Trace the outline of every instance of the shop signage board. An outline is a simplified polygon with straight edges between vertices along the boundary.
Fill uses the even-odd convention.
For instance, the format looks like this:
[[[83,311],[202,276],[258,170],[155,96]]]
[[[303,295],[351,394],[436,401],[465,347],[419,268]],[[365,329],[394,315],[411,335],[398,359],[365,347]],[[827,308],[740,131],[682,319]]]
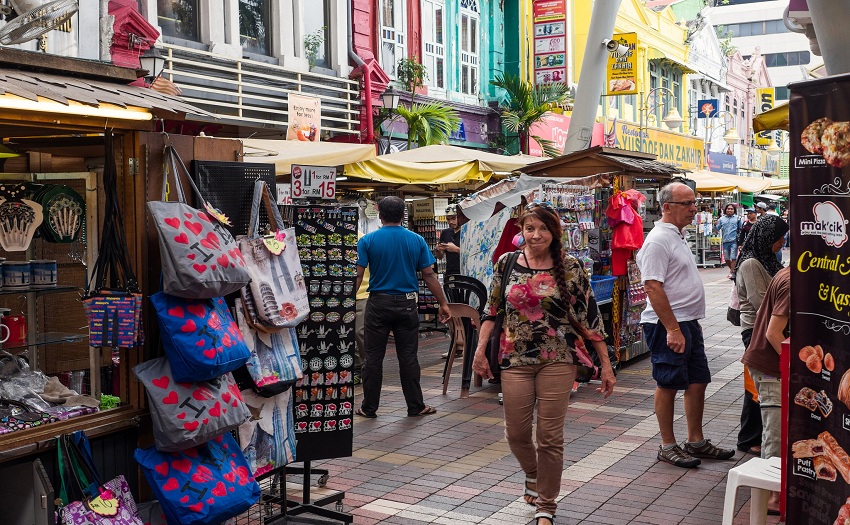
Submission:
[[[791,264],[790,369],[784,371],[783,421],[787,421],[783,472],[786,482],[786,523],[804,523],[812,525],[843,523],[850,514],[850,458],[846,455],[850,448],[850,353],[846,350],[850,333],[850,243],[848,239],[848,220],[850,216],[850,147],[845,138],[850,128],[850,101],[846,95],[850,87],[850,74],[791,85],[790,118],[790,170],[792,259]]]
[[[774,108],[775,88],[771,87],[767,88],[756,88],[756,109],[758,113],[763,113]],[[769,145],[773,136],[773,131],[762,131],[756,134],[756,145],[765,146]]]
[[[565,144],[570,121],[570,117],[564,115],[551,112],[547,112],[539,122],[532,125],[530,134],[534,136],[538,136],[552,141],[556,149],[563,151]],[[592,133],[591,146],[603,145],[603,127],[601,123],[594,123]],[[541,146],[537,142],[532,139],[529,144],[529,155],[536,156],[543,156],[543,151]]]
[[[413,215],[413,219],[418,219],[433,218],[435,213],[434,202],[432,199],[421,199],[419,200],[412,201]]]
[[[566,82],[566,0],[534,0],[533,5],[534,27],[534,49],[535,83]]]
[[[293,164],[291,170],[291,189],[290,191],[292,199],[322,199],[331,200],[336,198],[336,178],[339,168],[335,167],[300,165]]]
[[[609,119],[606,125],[605,140],[604,146],[655,154],[658,161],[669,163],[688,170],[698,170],[704,165],[704,141],[697,137],[666,131],[660,128],[652,127],[640,129],[640,125]]]
[[[716,117],[718,113],[719,103],[717,99],[702,99],[697,101],[698,117],[703,119]]]
[[[710,171],[735,175],[737,175],[737,158],[733,155],[726,154],[718,152],[708,152],[708,166]]]
[[[288,109],[287,114],[289,126],[288,126],[286,139],[313,142],[319,142],[321,133],[321,100],[317,97],[308,96],[289,93],[287,100]]]
[[[622,33],[613,35],[612,39],[628,49],[624,52],[614,51],[608,53],[606,72],[606,96],[637,94],[637,33]]]

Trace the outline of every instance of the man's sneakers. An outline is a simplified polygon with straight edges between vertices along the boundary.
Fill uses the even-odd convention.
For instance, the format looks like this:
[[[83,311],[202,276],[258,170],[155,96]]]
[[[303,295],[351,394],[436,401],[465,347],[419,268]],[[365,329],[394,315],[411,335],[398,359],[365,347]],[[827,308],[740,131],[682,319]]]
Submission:
[[[686,441],[682,443],[682,448],[686,453],[695,458],[726,460],[732,458],[735,454],[735,450],[719,448],[712,444],[710,440],[704,439],[702,442],[692,443]]]
[[[701,462],[700,458],[705,459],[709,459],[724,460],[732,458],[735,454],[735,449],[723,449],[715,446],[708,440],[703,440],[702,442],[692,443],[685,441],[681,446],[677,444],[668,447],[660,446],[657,456],[658,460],[663,461],[684,468],[692,468],[698,466]]]
[[[663,445],[659,445],[659,450],[657,456],[658,460],[666,462],[684,468],[692,468],[697,466],[701,463],[700,459],[695,458],[685,452],[678,444],[675,444],[666,449]]]

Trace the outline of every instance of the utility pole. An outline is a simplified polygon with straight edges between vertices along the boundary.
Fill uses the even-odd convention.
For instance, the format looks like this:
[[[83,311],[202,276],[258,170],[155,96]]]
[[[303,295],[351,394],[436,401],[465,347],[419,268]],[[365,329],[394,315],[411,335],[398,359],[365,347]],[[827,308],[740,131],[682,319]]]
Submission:
[[[588,37],[583,60],[581,73],[564,150],[565,155],[590,147],[593,127],[606,75],[608,52],[603,41],[612,37],[617,13],[622,0],[595,0],[588,32]]]

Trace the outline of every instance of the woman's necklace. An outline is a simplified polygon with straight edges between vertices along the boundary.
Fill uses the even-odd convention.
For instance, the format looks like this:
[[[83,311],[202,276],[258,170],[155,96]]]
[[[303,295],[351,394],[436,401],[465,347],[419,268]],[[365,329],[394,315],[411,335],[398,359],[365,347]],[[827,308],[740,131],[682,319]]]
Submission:
[[[531,261],[528,256],[526,251],[524,249],[523,252],[523,257],[524,257],[529,269],[534,271],[538,271],[542,269],[543,268],[534,268]]]

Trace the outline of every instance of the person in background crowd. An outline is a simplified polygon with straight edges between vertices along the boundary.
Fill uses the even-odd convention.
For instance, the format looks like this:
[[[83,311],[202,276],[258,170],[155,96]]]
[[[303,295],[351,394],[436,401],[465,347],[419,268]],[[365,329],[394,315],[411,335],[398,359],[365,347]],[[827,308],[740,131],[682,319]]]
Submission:
[[[446,220],[449,226],[441,231],[435,251],[435,255],[437,259],[446,258],[446,268],[445,275],[460,275],[460,245],[461,239],[460,228],[458,221],[456,205],[450,205],[445,209]],[[450,353],[446,352],[441,354],[441,358],[447,359]],[[457,358],[462,355],[462,350],[455,354]]]
[[[735,268],[738,251],[737,239],[739,231],[741,227],[741,220],[737,215],[736,209],[735,205],[730,203],[724,207],[724,215],[719,218],[716,222],[714,230],[721,233],[722,250],[725,261],[730,271],[730,279]]]
[[[742,246],[735,278],[739,302],[742,341],[746,352],[751,340],[756,317],[771,279],[782,269],[782,265],[776,260],[774,253],[781,249],[788,226],[780,217],[768,214],[754,225]],[[753,454],[760,455],[763,429],[761,408],[758,401],[750,395],[754,392],[758,398],[758,391],[746,364],[744,374],[746,392],[741,415],[741,427],[738,437],[738,449]]]
[[[445,275],[456,275],[460,274],[460,247],[461,237],[456,208],[456,205],[451,205],[445,211],[448,228],[442,230],[435,251],[436,258],[441,260],[444,256],[446,260],[446,270]]]
[[[510,448],[525,473],[524,495],[526,503],[536,506],[536,525],[552,525],[563,472],[564,424],[572,384],[576,375],[576,348],[584,348],[586,342],[591,342],[602,364],[600,392],[607,398],[613,391],[616,381],[608,355],[603,323],[583,264],[564,251],[560,218],[549,205],[532,203],[525,210],[518,221],[525,242],[511,274],[507,276],[504,303],[501,296],[502,278],[509,253],[503,254],[494,266],[487,307],[473,362],[473,370],[484,378],[494,378],[486,354],[496,315],[502,314],[504,319],[500,350],[501,383],[504,401],[505,433]],[[537,415],[536,440],[532,438],[532,423],[536,407]]]
[[[766,214],[767,210],[767,204],[763,202],[759,202],[756,204],[756,208],[758,215],[759,213],[759,218],[760,218]]]
[[[790,248],[790,218],[789,211],[787,208],[782,212],[781,216],[785,222],[789,225],[789,230],[785,236],[785,242],[783,248]]]
[[[748,233],[751,229],[753,225],[757,222],[758,216],[755,208],[752,207],[745,209],[746,219],[743,223],[738,233],[737,243],[740,250],[744,243]]]
[[[366,358],[365,335],[365,312],[369,294],[368,290],[369,282],[369,269],[365,267],[362,281],[356,293],[355,302],[355,333],[356,351],[354,357],[354,367],[353,380],[354,384],[362,384],[362,379],[361,371]],[[363,237],[362,233],[359,238]]]
[[[637,260],[648,297],[647,307],[640,316],[646,343],[650,347],[653,377],[657,383],[655,394],[655,409],[662,441],[657,454],[657,459],[684,468],[693,468],[701,463],[700,458],[728,459],[734,456],[736,450],[719,448],[704,437],[702,427],[706,386],[712,380],[705,353],[703,334],[699,319],[705,318],[705,291],[693,256],[684,235],[684,228],[691,223],[696,212],[694,191],[682,183],[672,183],[662,187],[657,196],[662,209],[662,218],[656,222],[638,253]],[[673,427],[675,399],[679,390],[684,390],[684,402],[688,436],[681,445],[677,443]]]
[[[781,408],[782,402],[780,362],[781,344],[789,336],[788,323],[790,316],[790,266],[780,270],[771,281],[765,293],[763,301],[755,319],[751,341],[741,361],[749,368],[760,398],[763,435],[761,454],[762,459],[781,455]],[[772,492],[768,502],[768,514],[778,515],[779,497],[778,492]]]
[[[418,361],[419,319],[417,303],[418,282],[417,271],[421,271],[423,280],[439,304],[438,319],[445,324],[451,316],[446,298],[432,267],[435,260],[423,238],[401,226],[405,209],[404,200],[390,195],[377,203],[382,227],[360,239],[358,243],[357,275],[356,286],[359,291],[367,266],[370,270],[369,297],[365,312],[365,331],[366,359],[362,369],[363,397],[361,405],[356,411],[357,415],[368,418],[376,418],[381,394],[383,365],[389,333],[393,332],[399,365],[401,386],[407,406],[407,416],[421,416],[436,413],[436,409],[424,403],[420,382],[420,366]]]

